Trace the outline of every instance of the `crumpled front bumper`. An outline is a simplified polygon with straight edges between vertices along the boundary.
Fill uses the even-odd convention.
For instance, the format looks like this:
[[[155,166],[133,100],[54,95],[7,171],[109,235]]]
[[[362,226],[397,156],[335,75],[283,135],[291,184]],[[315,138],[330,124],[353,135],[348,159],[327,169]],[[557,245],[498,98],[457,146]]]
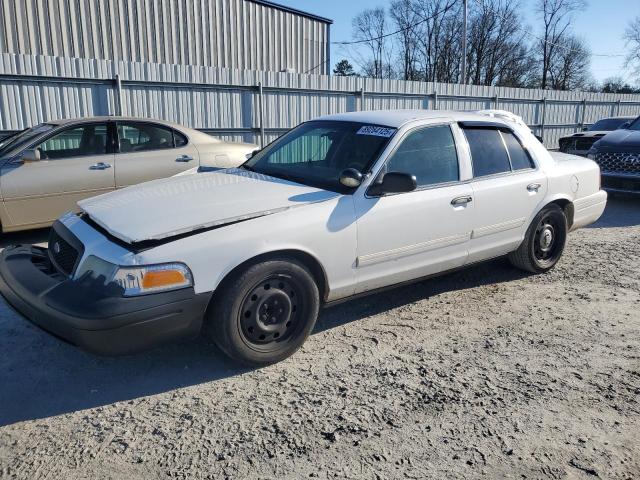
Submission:
[[[135,297],[123,297],[121,289],[114,284],[105,286],[103,282],[88,275],[76,280],[61,275],[52,266],[46,249],[30,245],[20,245],[5,248],[0,255],[0,292],[10,304],[35,324],[55,335],[92,352],[105,355],[117,355],[130,353],[145,349],[170,340],[196,335],[200,331],[207,306],[211,297],[210,293],[197,294],[190,288]]]

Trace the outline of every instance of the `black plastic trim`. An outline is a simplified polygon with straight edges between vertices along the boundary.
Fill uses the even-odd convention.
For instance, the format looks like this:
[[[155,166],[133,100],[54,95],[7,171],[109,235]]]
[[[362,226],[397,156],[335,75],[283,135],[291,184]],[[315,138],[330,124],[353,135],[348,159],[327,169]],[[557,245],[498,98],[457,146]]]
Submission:
[[[76,250],[77,254],[76,262],[70,272],[66,273],[62,267],[58,265],[53,255],[49,254],[49,258],[56,269],[64,275],[73,276],[84,253],[84,246],[80,240],[63,224],[57,219],[53,224],[51,232],[54,232],[70,245],[70,246]],[[51,240],[51,234],[48,239]]]
[[[47,331],[85,349],[98,354],[115,355],[136,352],[170,340],[197,335],[200,331],[206,309],[211,298],[212,292],[196,294],[191,287],[173,291],[134,297],[123,297],[121,288],[114,284],[105,285],[103,276],[96,278],[88,274],[77,280],[73,280],[56,275],[48,274],[46,270],[38,267],[40,261],[48,256],[46,249],[29,245],[6,247],[0,255],[0,292],[14,308],[27,317],[30,321]]]

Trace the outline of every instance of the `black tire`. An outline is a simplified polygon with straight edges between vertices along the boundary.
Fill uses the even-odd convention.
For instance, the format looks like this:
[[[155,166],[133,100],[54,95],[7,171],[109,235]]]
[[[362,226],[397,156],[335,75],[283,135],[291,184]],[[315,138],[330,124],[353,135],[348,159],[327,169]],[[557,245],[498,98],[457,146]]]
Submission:
[[[562,208],[555,204],[549,204],[538,213],[527,230],[524,240],[517,250],[509,254],[509,261],[516,267],[534,273],[544,273],[553,268],[559,260],[564,250],[568,230],[566,217]]]
[[[226,280],[214,297],[212,307],[208,315],[205,333],[231,358],[246,365],[261,366],[278,362],[292,355],[304,342],[311,332],[317,319],[320,303],[319,289],[312,275],[306,267],[295,260],[283,259],[274,259],[252,265]]]

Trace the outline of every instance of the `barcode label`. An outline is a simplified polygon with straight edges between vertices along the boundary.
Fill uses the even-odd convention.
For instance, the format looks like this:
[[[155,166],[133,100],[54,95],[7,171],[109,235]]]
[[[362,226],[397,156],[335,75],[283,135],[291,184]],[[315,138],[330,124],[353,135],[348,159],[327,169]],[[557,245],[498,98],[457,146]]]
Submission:
[[[362,126],[356,133],[359,135],[366,135],[384,137],[391,137],[395,133],[395,129],[376,126]]]

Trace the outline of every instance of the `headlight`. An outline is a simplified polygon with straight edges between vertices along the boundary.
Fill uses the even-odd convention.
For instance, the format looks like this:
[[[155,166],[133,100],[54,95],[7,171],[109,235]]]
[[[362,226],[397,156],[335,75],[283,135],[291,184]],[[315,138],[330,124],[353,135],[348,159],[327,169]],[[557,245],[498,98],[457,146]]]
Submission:
[[[596,154],[592,152],[588,152],[587,154],[587,158],[588,158],[595,161],[596,159]]]
[[[124,288],[124,296],[133,296],[172,290],[188,287],[193,285],[192,276],[190,271],[186,265],[179,263],[169,263],[164,264],[128,267],[119,267],[113,276],[112,280]]]
[[[89,256],[79,267],[76,278],[81,277],[89,272],[95,279],[102,277],[105,285],[114,281],[124,289],[124,296],[134,296],[173,290],[193,286],[193,280],[191,272],[185,264],[176,262],[152,265],[128,266],[118,266],[94,256]]]

